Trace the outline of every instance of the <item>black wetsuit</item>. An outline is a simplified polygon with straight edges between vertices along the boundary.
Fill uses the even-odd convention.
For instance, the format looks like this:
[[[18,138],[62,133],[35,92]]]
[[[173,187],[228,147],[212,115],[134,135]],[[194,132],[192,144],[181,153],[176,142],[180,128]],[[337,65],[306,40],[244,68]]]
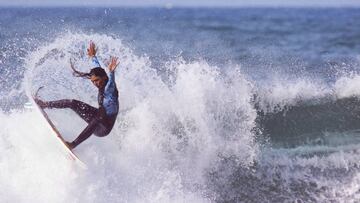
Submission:
[[[70,108],[75,112],[84,120],[88,123],[87,127],[85,128],[73,142],[69,143],[69,148],[74,148],[88,138],[93,134],[97,136],[102,137],[108,135],[111,131],[114,125],[117,115],[118,114],[111,115],[107,115],[105,110],[101,103],[99,104],[100,108],[96,108],[78,100],[74,100],[64,99],[65,100],[52,101],[46,102],[46,108]],[[99,95],[99,99],[103,96]]]
[[[99,89],[98,98],[99,108],[93,107],[83,102],[76,100],[70,100],[66,99],[62,100],[45,102],[42,108],[69,108],[76,112],[78,115],[88,123],[88,125],[73,142],[69,143],[68,144],[70,148],[74,148],[88,138],[93,134],[97,136],[102,137],[108,135],[112,129],[114,125],[118,112],[119,107],[118,96],[118,92],[115,81],[115,76],[114,72],[110,72],[108,76],[109,76],[105,86],[103,89]],[[94,67],[100,67],[100,63],[95,55],[92,60]]]

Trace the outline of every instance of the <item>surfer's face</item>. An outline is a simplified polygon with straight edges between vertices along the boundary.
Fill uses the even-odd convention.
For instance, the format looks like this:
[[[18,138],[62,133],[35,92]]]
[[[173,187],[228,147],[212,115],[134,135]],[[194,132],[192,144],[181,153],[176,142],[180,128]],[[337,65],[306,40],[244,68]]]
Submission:
[[[98,88],[102,88],[104,87],[106,83],[106,79],[105,77],[101,77],[93,75],[92,75],[90,79],[93,84]]]

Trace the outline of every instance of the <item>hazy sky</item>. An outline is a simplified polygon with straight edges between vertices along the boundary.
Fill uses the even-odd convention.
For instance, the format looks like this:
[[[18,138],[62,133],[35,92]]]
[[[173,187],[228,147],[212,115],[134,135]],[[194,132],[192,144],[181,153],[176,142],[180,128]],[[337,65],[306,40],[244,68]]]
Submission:
[[[233,7],[246,6],[303,6],[330,7],[360,7],[360,0],[0,0],[0,5],[5,6],[166,6],[164,5],[173,6],[222,6]]]

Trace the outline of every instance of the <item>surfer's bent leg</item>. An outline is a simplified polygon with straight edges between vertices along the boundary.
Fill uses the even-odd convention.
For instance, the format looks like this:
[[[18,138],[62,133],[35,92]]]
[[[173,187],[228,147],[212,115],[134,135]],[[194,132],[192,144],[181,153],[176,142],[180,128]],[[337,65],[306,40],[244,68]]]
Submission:
[[[106,118],[104,118],[100,116],[95,116],[89,123],[88,125],[73,142],[67,144],[71,150],[87,139],[93,134],[99,137],[103,137],[109,134],[114,124],[116,117],[117,116],[113,116]]]
[[[88,125],[80,134],[73,142],[69,143],[68,144],[71,149],[75,148],[77,146],[88,138],[94,133],[97,128],[99,123],[99,119],[96,117],[91,120]]]
[[[61,100],[45,102],[45,108],[69,108],[73,110],[75,112],[83,119],[88,123],[90,123],[93,118],[97,116],[98,109],[87,104],[83,102],[77,100],[71,99],[64,99],[62,100]]]

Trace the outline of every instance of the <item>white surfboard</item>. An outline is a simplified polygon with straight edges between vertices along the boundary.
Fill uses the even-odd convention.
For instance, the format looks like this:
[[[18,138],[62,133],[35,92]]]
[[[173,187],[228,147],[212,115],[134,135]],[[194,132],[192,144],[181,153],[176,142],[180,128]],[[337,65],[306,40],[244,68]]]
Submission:
[[[73,153],[67,146],[63,137],[59,131],[50,119],[47,113],[36,103],[34,98],[36,97],[38,92],[41,88],[39,88],[37,92],[35,93],[36,94],[31,96],[31,104],[36,108],[32,108],[36,111],[42,115],[43,116],[41,116],[48,125],[47,125],[53,133],[51,134],[56,137],[63,147],[66,153],[66,157],[71,160],[74,161],[80,165],[81,167],[86,168],[86,166],[78,157],[78,156]]]

